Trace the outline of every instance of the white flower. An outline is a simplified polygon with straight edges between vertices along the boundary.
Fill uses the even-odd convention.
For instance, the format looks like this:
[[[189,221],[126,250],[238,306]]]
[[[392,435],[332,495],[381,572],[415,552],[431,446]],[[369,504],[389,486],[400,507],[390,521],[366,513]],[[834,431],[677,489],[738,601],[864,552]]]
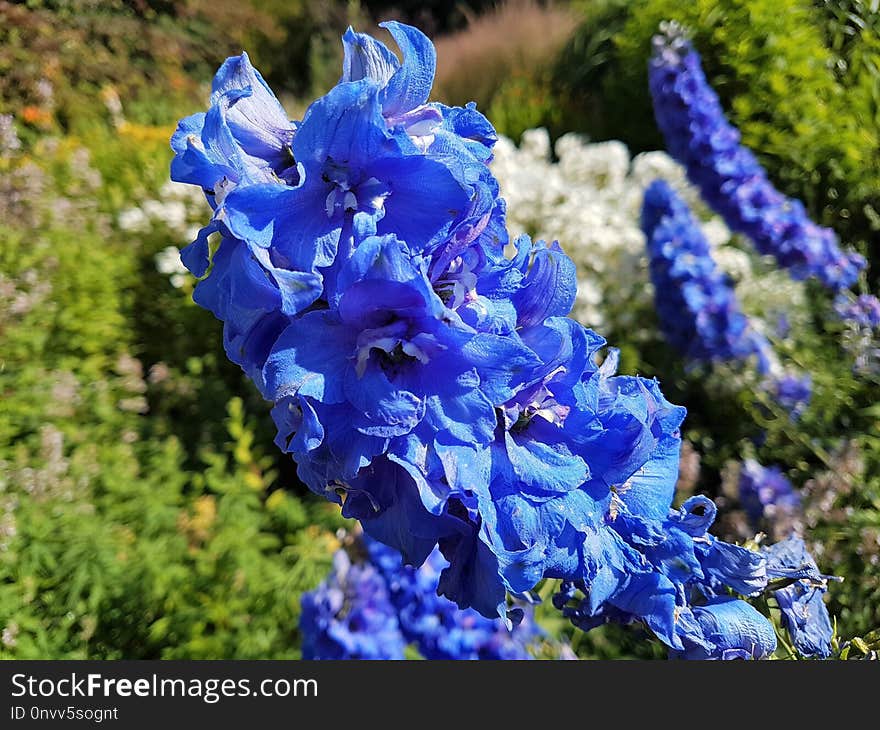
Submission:
[[[147,216],[140,208],[135,207],[122,210],[117,217],[117,222],[120,228],[125,231],[133,231],[140,232],[146,230],[149,224]]]
[[[182,288],[187,280],[187,271],[180,258],[180,254],[178,248],[174,246],[169,246],[156,254],[155,259],[156,268],[159,273],[169,276],[170,283],[176,288]]]
[[[753,257],[729,244],[731,233],[720,218],[711,215],[696,189],[689,184],[684,169],[663,151],[644,152],[631,159],[626,145],[617,141],[590,143],[577,134],[566,134],[557,140],[554,150],[559,163],[552,162],[550,139],[546,128],[525,131],[519,147],[503,136],[496,143],[492,169],[508,204],[507,224],[512,237],[526,232],[536,239],[557,240],[577,265],[580,282],[573,315],[590,327],[633,328],[640,306],[651,306],[652,290],[648,274],[645,238],[640,225],[641,208],[645,189],[657,178],[666,180],[704,221],[700,224],[721,269],[740,282],[753,282],[744,286],[743,295],[748,304],[754,288],[759,292],[763,285],[753,283],[760,278],[753,269]],[[785,285],[786,295],[800,296]],[[802,286],[794,285],[801,294]]]

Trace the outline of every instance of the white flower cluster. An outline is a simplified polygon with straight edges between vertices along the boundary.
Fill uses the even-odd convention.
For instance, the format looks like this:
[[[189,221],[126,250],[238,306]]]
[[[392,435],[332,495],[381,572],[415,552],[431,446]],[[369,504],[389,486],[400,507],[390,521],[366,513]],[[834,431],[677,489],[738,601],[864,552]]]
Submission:
[[[525,131],[519,147],[503,136],[497,143],[492,167],[508,205],[508,227],[513,236],[523,232],[548,241],[557,240],[578,266],[579,283],[574,315],[587,325],[601,331],[629,329],[637,323],[639,310],[651,305],[651,287],[647,269],[646,242],[639,223],[644,190],[658,177],[668,181],[705,222],[701,225],[720,267],[738,281],[751,277],[751,256],[729,244],[731,234],[719,217],[709,217],[696,189],[689,185],[683,169],[664,152],[646,152],[632,158],[625,144],[617,141],[589,143],[576,134],[566,134],[556,141],[554,163],[548,133],[544,128]]]
[[[155,257],[156,268],[158,272],[169,277],[170,283],[176,288],[181,288],[185,285],[188,275],[188,271],[184,265],[180,257],[180,252],[178,248],[172,245],[167,247],[158,253]]]
[[[208,205],[200,188],[168,180],[160,189],[158,199],[147,199],[138,207],[132,207],[122,210],[117,217],[117,224],[122,231],[133,233],[145,233],[157,228],[169,231],[183,245],[195,239],[201,226],[199,222],[204,216]],[[173,245],[166,247],[155,256],[157,271],[170,277],[171,284],[178,289],[184,286],[188,276],[187,271],[180,260],[178,247]]]
[[[117,215],[117,224],[122,231],[142,233],[162,225],[176,234],[180,234],[182,240],[194,240],[200,227],[196,222],[203,218],[208,207],[203,192],[196,187],[175,182],[168,180],[160,190],[158,199],[146,199],[140,206],[124,209]]]

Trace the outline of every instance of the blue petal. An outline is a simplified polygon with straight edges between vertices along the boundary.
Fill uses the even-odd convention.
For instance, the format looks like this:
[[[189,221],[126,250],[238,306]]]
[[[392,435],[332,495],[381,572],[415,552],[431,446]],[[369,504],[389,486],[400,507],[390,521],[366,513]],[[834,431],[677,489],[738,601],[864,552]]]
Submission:
[[[514,394],[514,387],[526,377],[529,372],[540,364],[535,355],[525,346],[509,337],[505,337],[484,333],[479,333],[468,341],[462,349],[462,354],[467,361],[477,368],[481,379],[481,390],[493,404],[499,405],[509,400]]]
[[[356,479],[352,481],[344,503],[343,515],[360,520],[366,532],[375,539],[401,552],[405,563],[417,566],[421,565],[442,537],[462,529],[460,521],[452,517],[433,515],[425,509],[419,498],[417,487],[410,476],[403,468],[384,459],[378,459]]]
[[[441,540],[440,545],[441,551],[450,564],[443,572],[438,587],[438,593],[445,596],[462,608],[472,608],[489,618],[499,617],[506,618],[506,589],[499,576],[498,560],[492,551],[477,534],[475,529],[471,529]]]
[[[440,161],[419,155],[401,156],[375,160],[370,169],[371,174],[382,180],[390,181],[392,191],[385,203],[385,215],[377,224],[377,233],[394,233],[415,252],[425,250],[445,237],[456,220],[469,205],[470,193],[453,161]]]
[[[195,277],[200,278],[205,274],[210,264],[209,236],[220,229],[217,223],[212,223],[199,230],[196,240],[191,243],[181,250],[180,255],[181,260],[184,265]]]
[[[704,636],[711,644],[711,648],[695,645],[678,654],[681,659],[736,659],[741,658],[760,659],[771,655],[776,649],[777,644],[774,630],[769,621],[746,602],[730,597],[718,597],[705,606],[694,607],[693,612],[702,630]]]
[[[346,372],[351,368],[350,358],[355,348],[353,337],[347,330],[339,325],[336,316],[328,312],[316,311],[304,315],[292,322],[280,336],[267,361],[264,371],[267,391],[271,399],[276,401],[285,396],[297,393],[303,396],[309,396],[325,403],[342,403],[345,399],[344,385]]]
[[[403,62],[389,81],[383,92],[383,107],[386,114],[392,116],[407,112],[427,102],[433,84],[436,68],[436,52],[432,43],[422,32],[415,28],[395,21],[388,21],[379,24],[392,34],[403,55]]]
[[[228,58],[214,77],[212,87],[212,104],[229,103],[225,116],[230,130],[242,148],[248,155],[266,160],[279,172],[293,163],[289,148],[294,135],[294,127],[280,103],[257,70],[252,66],[246,52],[239,56]]]
[[[673,438],[663,438],[658,443],[649,460],[630,477],[626,484],[627,488],[620,493],[620,497],[631,513],[650,519],[661,520],[665,518],[674,497],[679,468],[681,440]]]
[[[541,242],[537,242],[533,248],[531,266],[523,281],[521,289],[514,295],[513,300],[519,315],[519,326],[527,327],[542,323],[547,317],[568,315],[574,303],[577,286],[576,266],[556,242],[547,247]]]
[[[717,585],[726,586],[743,595],[750,596],[761,592],[767,585],[766,560],[762,554],[746,548],[723,542],[709,536],[709,542],[695,542],[701,565],[706,575],[710,580],[709,587],[714,589]]]
[[[368,162],[396,149],[396,144],[390,140],[378,98],[378,87],[370,78],[354,82],[337,85],[328,94],[312,103],[307,110],[293,140],[292,149],[295,159],[304,165],[307,175],[318,175],[310,184],[317,185],[324,165],[328,160],[341,164],[358,165]],[[322,209],[323,200],[320,207],[312,210],[312,214]]]
[[[344,390],[348,400],[361,415],[352,425],[364,434],[386,437],[399,436],[410,432],[424,416],[425,408],[424,400],[414,393],[408,391],[392,383],[379,366],[370,362],[360,377],[351,366],[344,373]]]
[[[566,448],[560,445],[554,446],[533,438],[516,439],[508,432],[505,436],[506,451],[514,473],[529,493],[562,493],[575,489],[585,482],[589,476],[589,469],[582,458],[569,452]]]
[[[342,38],[344,50],[343,72],[339,83],[353,82],[368,78],[381,87],[384,87],[400,66],[398,59],[383,43],[366,34],[356,32],[349,26]]]
[[[324,212],[324,195],[322,190],[305,184],[296,189],[274,183],[235,188],[226,198],[224,204],[225,223],[234,236],[256,246],[273,249],[273,254],[284,259],[286,269],[312,273],[315,268],[331,265],[335,257],[341,233],[342,221],[337,218],[330,219]]]

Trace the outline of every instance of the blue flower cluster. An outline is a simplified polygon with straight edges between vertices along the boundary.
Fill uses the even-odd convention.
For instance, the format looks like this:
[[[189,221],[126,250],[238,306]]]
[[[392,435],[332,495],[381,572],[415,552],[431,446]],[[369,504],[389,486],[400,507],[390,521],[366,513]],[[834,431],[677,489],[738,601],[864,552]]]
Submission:
[[[764,377],[762,386],[794,419],[798,418],[809,404],[812,389],[809,375],[785,371],[780,365],[768,339],[755,329],[740,308],[731,280],[720,270],[712,257],[709,245],[687,205],[664,180],[656,180],[645,190],[641,224],[646,236],[650,273],[655,292],[655,305],[662,331],[668,342],[692,362],[755,361],[757,372]]]
[[[796,650],[802,657],[827,658],[832,654],[833,629],[827,608],[822,597],[827,590],[828,581],[836,579],[821,574],[814,560],[808,552],[802,539],[793,535],[787,539],[762,549],[767,561],[767,574],[770,579],[780,578],[782,586],[772,591],[782,615],[782,620]]]
[[[774,358],[769,341],[752,327],[747,317],[741,310],[729,277],[720,270],[712,257],[709,245],[687,205],[664,180],[656,180],[647,189],[644,196],[641,225],[646,235],[650,272],[655,291],[655,304],[662,330],[668,342],[691,361],[704,362],[756,359],[758,371],[763,374],[769,373]]]
[[[487,618],[472,609],[461,610],[454,603],[436,593],[441,573],[447,562],[436,548],[418,569],[403,564],[400,553],[377,541],[366,539],[366,546],[369,559],[385,579],[392,604],[396,610],[401,631],[407,642],[413,643],[424,658],[431,660],[522,660],[532,658],[528,646],[542,636],[527,606],[522,610],[522,619],[511,631],[500,618]]]
[[[182,120],[173,138],[172,178],[203,187],[214,210],[211,221],[182,253],[183,262],[199,279],[193,298],[223,322],[226,351],[272,403],[278,446],[296,460],[299,477],[316,493],[343,505],[344,516],[357,519],[369,536],[400,552],[408,565],[421,566],[438,546],[448,564],[439,575],[438,593],[489,618],[507,615],[507,594],[524,594],[545,578],[563,579],[587,595],[574,617],[582,626],[622,616],[643,621],[674,650],[759,654],[769,651],[765,625],[744,630],[740,610],[716,608],[726,586],[747,596],[765,585],[763,557],[707,535],[715,510],[710,501],[698,499],[671,513],[685,410],[667,402],[655,380],[616,375],[616,352],[596,364],[605,340],[567,316],[575,299],[576,267],[557,245],[518,238],[515,256],[506,256],[505,206],[489,168],[496,131],[472,105],[461,108],[428,101],[435,68],[435,48],[417,29],[391,21],[384,24],[402,51],[402,62],[382,42],[350,30],[344,36],[344,69],[339,83],[292,123],[246,55],[228,59],[214,79],[210,109]],[[339,589],[309,607],[309,617],[325,620],[341,602]],[[387,612],[375,608],[364,619],[383,621]]]
[[[654,51],[649,66],[649,81],[656,119],[671,155],[685,167],[689,178],[700,190],[705,201],[722,216],[730,228],[749,237],[761,254],[771,255],[798,280],[813,276],[834,291],[851,287],[866,262],[859,254],[841,251],[833,231],[810,220],[801,202],[787,197],[775,189],[753,153],[741,145],[739,132],[726,118],[717,95],[708,83],[701,67],[699,56],[676,23],[665,23],[653,41]]]
[[[798,373],[790,371],[784,371],[772,380],[770,390],[773,397],[788,412],[791,420],[797,420],[808,407],[812,396],[812,377],[806,373]]]
[[[511,632],[501,618],[489,619],[471,609],[459,610],[455,604],[437,594],[440,573],[446,562],[438,550],[433,551],[419,569],[403,565],[400,553],[368,537],[363,544],[367,561],[352,564],[346,552],[340,549],[334,557],[334,570],[321,586],[303,597],[300,629],[303,635],[303,657],[307,659],[401,659],[407,644],[413,644],[426,660],[527,660],[533,658],[527,648],[541,635],[529,612],[524,612],[524,619]]]
[[[854,298],[848,297],[844,294],[840,294],[835,301],[835,311],[841,320],[852,324],[861,329],[872,330],[880,328],[880,301],[875,296],[864,294]]]
[[[689,659],[764,658],[776,649],[775,633],[769,621],[745,601],[730,595],[731,591],[742,596],[756,596],[768,586],[767,561],[760,553],[721,541],[707,532],[716,517],[716,506],[707,497],[697,496],[689,499],[677,510],[631,515],[624,510],[605,526],[626,548],[624,562],[608,554],[599,581],[564,581],[553,602],[578,627],[586,631],[607,622],[642,622],[669,647],[671,656]]]
[[[753,459],[747,459],[742,463],[738,484],[740,502],[753,525],[759,527],[764,519],[771,522],[797,514],[800,510],[801,502],[800,495],[778,467],[764,467]]]
[[[319,660],[359,659],[364,660],[403,659],[406,642],[400,632],[396,611],[391,604],[386,584],[381,574],[370,563],[352,564],[345,551],[337,551],[333,559],[333,572],[315,591],[302,594],[300,628],[302,635],[302,655],[304,659]]]

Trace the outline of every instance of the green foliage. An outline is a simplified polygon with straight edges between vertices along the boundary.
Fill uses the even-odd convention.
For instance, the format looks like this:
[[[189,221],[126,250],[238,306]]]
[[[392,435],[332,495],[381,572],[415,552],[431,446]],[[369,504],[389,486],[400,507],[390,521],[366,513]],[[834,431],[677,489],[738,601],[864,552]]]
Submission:
[[[586,132],[598,139],[621,139],[635,151],[664,148],[654,122],[647,82],[650,40],[662,20],[677,20],[691,29],[709,79],[734,124],[741,130],[744,144],[755,151],[775,182],[790,195],[802,199],[817,220],[833,227],[850,243],[875,241],[878,222],[876,199],[880,184],[880,78],[876,59],[880,34],[877,12],[864,3],[810,2],[804,0],[698,0],[689,4],[668,0],[604,1],[595,5],[561,59],[557,71],[557,88],[568,107],[580,107],[581,117],[571,116],[568,126]]]
[[[156,253],[180,242],[180,233],[158,223],[142,234],[122,230],[115,221],[121,209],[155,196],[168,175],[170,128],[111,122],[96,116],[78,120],[82,136],[41,133],[21,151],[0,156],[4,187],[0,199],[0,521],[0,658],[296,658],[299,596],[322,580],[336,545],[332,530],[343,524],[337,508],[311,496],[293,477],[293,466],[274,449],[264,402],[222,352],[220,323],[191,302],[191,290],[175,288],[156,268]]]
[[[545,127],[558,130],[561,118],[560,110],[555,103],[555,99],[550,92],[546,73],[536,73],[532,75],[524,74],[514,75],[504,81],[495,93],[487,113],[499,133],[517,140],[526,129]]]

